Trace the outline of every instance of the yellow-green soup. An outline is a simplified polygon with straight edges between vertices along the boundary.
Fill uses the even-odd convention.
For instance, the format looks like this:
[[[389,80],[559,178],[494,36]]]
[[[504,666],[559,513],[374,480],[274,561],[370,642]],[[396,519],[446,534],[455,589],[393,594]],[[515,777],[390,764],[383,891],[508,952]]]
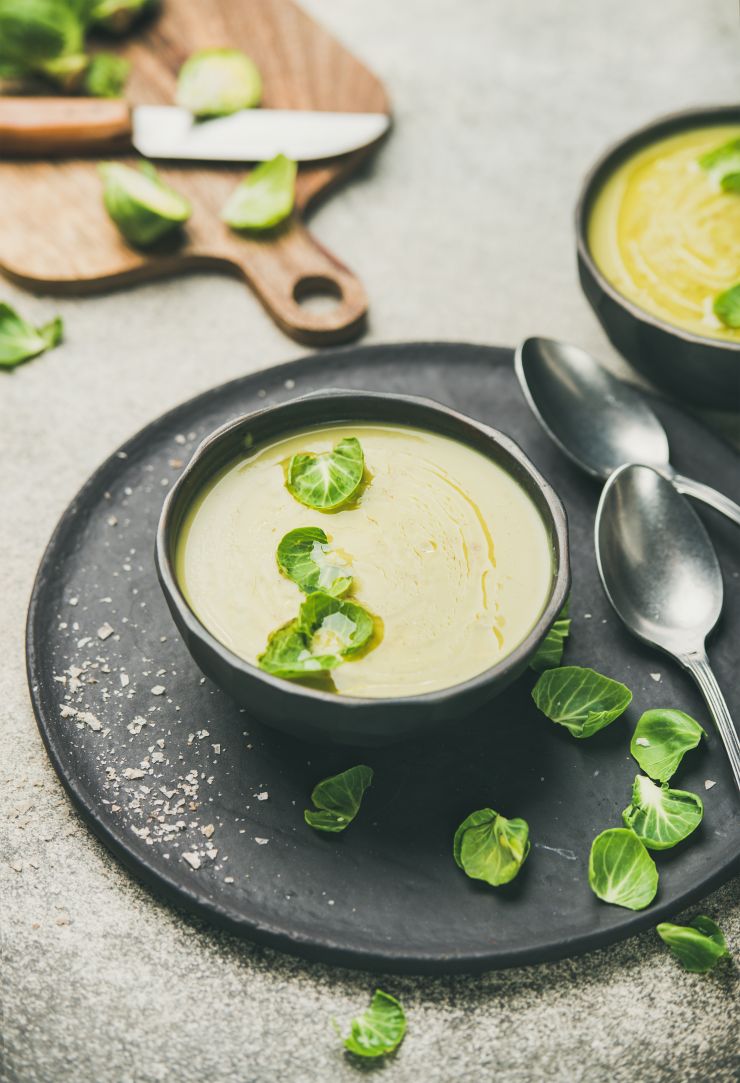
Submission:
[[[651,315],[696,334],[740,343],[740,330],[724,326],[711,309],[716,296],[740,282],[740,193],[722,191],[717,175],[699,166],[698,159],[704,154],[740,136],[740,125],[705,127],[662,139],[629,158],[609,177],[595,200],[588,226],[588,244],[595,262],[610,283],[623,295]]]
[[[354,578],[350,597],[381,619],[382,635],[372,649],[330,671],[337,692],[366,698],[422,694],[467,680],[505,657],[526,637],[544,609],[552,583],[552,551],[548,532],[531,499],[511,476],[485,456],[452,439],[411,427],[363,424],[334,426],[296,434],[255,451],[227,468],[208,485],[189,511],[177,542],[176,575],[190,606],[211,634],[238,655],[255,664],[273,630],[295,618],[304,595],[276,566],[276,549],[289,530],[307,526],[320,526]],[[358,500],[331,514],[303,507],[285,487],[285,464],[294,453],[330,451],[341,438],[358,437],[365,455],[366,481]]]

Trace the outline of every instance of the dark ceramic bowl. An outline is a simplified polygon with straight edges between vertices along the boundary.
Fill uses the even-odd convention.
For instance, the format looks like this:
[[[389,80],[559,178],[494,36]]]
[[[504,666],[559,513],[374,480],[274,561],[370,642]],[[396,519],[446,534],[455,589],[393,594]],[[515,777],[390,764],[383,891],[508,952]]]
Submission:
[[[570,587],[566,515],[558,497],[512,439],[439,404],[420,398],[371,392],[330,390],[301,397],[242,417],[223,426],[203,442],[165,501],[159,524],[156,545],[157,570],[170,610],[188,648],[199,667],[235,700],[274,727],[306,739],[369,746],[395,742],[442,723],[455,722],[496,695],[522,672],[563,605]],[[208,631],[188,605],[178,585],[174,568],[175,547],[181,524],[194,498],[218,471],[244,453],[245,446],[258,447],[297,430],[334,423],[369,421],[409,425],[443,434],[471,446],[504,468],[527,491],[540,513],[551,537],[553,568],[550,596],[539,620],[522,643],[501,662],[468,681],[435,692],[399,698],[357,698],[316,690],[271,675],[234,654]]]
[[[586,178],[576,210],[576,231],[579,277],[585,294],[613,345],[640,371],[655,383],[696,405],[728,410],[740,409],[740,344],[700,336],[674,326],[644,311],[617,291],[599,270],[589,250],[587,237],[588,224],[595,199],[606,180],[622,162],[656,141],[688,129],[714,125],[740,123],[740,106],[718,106],[687,110],[662,118],[628,136],[606,151]]]

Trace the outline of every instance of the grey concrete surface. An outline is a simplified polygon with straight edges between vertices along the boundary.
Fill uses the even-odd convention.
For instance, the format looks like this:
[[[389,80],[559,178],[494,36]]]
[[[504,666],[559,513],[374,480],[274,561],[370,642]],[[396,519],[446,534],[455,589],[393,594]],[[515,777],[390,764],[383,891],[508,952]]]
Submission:
[[[300,963],[215,931],[161,903],[129,877],[79,823],[46,759],[28,701],[23,660],[23,619],[35,569],[55,521],[84,479],[110,450],[161,411],[214,384],[303,352],[275,329],[240,283],[216,276],[193,276],[82,301],[31,297],[1,282],[0,295],[38,318],[60,311],[68,329],[63,347],[0,380],[2,592],[0,596],[0,937],[0,1079],[5,1083],[343,1083],[359,1072],[345,1060],[329,1020],[346,1021],[364,1007],[376,981],[372,976]],[[663,112],[694,104],[737,100],[740,83],[737,0],[526,0],[310,0],[307,6],[385,78],[395,106],[397,129],[375,164],[316,214],[314,231],[364,278],[373,304],[368,341],[442,338],[508,343],[535,331],[574,339],[621,368],[578,289],[570,215],[581,176],[609,140]],[[535,1083],[668,1083],[738,1079],[737,962],[703,978],[684,973],[651,932],[615,947],[554,965],[448,980],[381,979],[382,986],[402,997],[409,1017],[409,1035],[395,1059],[375,1069],[392,1083]],[[740,956],[740,887],[726,885],[701,905],[721,923]],[[738,419],[724,419],[725,431],[738,430]]]

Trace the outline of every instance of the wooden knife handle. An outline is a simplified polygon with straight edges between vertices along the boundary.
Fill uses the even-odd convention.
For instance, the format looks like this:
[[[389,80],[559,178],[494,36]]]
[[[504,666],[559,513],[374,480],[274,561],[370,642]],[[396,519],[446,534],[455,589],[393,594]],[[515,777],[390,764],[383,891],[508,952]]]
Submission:
[[[19,97],[0,97],[0,157],[37,157],[92,154],[99,155],[130,148],[132,134],[130,110],[126,102],[119,99]]]

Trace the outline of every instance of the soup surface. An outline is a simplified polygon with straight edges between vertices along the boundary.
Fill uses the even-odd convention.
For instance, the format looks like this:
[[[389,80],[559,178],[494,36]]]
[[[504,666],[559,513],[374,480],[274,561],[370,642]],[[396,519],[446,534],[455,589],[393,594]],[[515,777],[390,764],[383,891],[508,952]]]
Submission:
[[[425,693],[458,683],[478,674],[511,652],[531,630],[546,604],[552,581],[552,551],[546,528],[531,499],[507,473],[482,454],[452,439],[414,428],[361,423],[353,426],[333,426],[296,434],[250,453],[217,476],[190,509],[178,540],[176,577],[192,609],[215,637],[241,657],[255,664],[273,630],[295,618],[304,595],[277,567],[276,550],[284,534],[298,527],[319,526],[326,532],[331,549],[354,576],[350,597],[379,618],[382,634],[372,650],[330,671],[337,692],[364,697],[400,696]],[[357,436],[365,453],[366,482],[358,500],[331,514],[311,509],[298,502],[285,486],[285,466],[293,453],[330,451],[339,439]]]
[[[588,224],[588,245],[597,266],[619,292],[650,314],[698,335],[740,342],[740,330],[724,326],[712,310],[715,297],[740,281],[740,193],[723,191],[716,176],[698,164],[700,156],[740,136],[740,126],[705,127],[660,140],[628,159],[609,177],[595,201]]]

